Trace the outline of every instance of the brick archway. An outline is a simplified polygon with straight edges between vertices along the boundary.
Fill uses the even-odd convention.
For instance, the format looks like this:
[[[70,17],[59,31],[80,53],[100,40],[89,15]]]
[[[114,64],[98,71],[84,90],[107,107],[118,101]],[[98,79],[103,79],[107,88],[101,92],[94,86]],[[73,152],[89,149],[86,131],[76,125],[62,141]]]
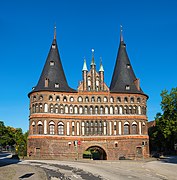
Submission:
[[[84,153],[83,155],[83,158],[92,158],[90,159],[97,160],[107,160],[107,155],[105,151],[102,147],[96,146],[89,146],[91,147],[87,148],[85,152],[88,152],[88,155],[91,155],[87,157],[84,157]]]

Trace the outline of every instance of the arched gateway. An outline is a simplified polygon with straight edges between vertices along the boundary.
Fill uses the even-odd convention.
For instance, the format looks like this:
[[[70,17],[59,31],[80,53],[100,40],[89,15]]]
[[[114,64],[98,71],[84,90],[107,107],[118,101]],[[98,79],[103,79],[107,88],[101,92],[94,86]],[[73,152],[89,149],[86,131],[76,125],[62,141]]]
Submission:
[[[85,152],[83,154],[83,158],[89,158],[95,160],[107,160],[107,155],[104,149],[98,146],[92,146],[88,148],[87,148]]]

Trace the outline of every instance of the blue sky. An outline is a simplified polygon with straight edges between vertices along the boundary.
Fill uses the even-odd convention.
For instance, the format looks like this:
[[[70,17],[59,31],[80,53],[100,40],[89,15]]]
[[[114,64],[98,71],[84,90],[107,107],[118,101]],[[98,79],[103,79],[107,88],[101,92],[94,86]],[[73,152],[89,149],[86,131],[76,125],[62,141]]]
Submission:
[[[102,57],[105,73],[105,81],[109,87],[117,54],[119,44],[120,26],[123,25],[123,33],[124,39],[127,45],[127,51],[134,70],[137,77],[140,78],[141,87],[145,93],[149,95],[148,106],[148,117],[149,121],[154,119],[156,113],[161,111],[160,106],[161,99],[160,94],[163,89],[172,90],[170,89],[177,86],[177,1],[175,0],[132,0],[40,0],[7,0],[0,3],[0,63],[0,120],[4,121],[5,125],[16,127],[20,127],[26,132],[28,128],[29,102],[27,95],[37,83],[49,51],[53,38],[53,31],[55,23],[57,28],[57,40],[61,58],[67,80],[71,87],[76,89],[81,77],[83,62],[83,58],[86,57],[88,67],[91,61],[91,49],[95,48],[95,59],[98,69],[100,56]]]

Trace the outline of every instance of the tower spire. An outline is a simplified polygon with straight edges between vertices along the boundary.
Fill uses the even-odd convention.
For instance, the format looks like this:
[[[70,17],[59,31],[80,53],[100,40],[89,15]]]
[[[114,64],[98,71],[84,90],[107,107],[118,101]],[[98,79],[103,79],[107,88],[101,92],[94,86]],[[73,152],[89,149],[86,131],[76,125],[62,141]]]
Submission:
[[[112,77],[112,79],[110,87],[110,92],[129,93],[140,93],[144,94],[142,90],[139,86],[139,82],[136,77],[132,67],[127,53],[125,44],[123,40],[122,31],[122,27],[121,25],[120,43],[119,47],[116,61],[113,74]]]
[[[121,24],[120,27],[120,41],[123,42],[124,41],[123,36],[123,28]]]
[[[54,27],[54,38],[56,41],[56,24]]]

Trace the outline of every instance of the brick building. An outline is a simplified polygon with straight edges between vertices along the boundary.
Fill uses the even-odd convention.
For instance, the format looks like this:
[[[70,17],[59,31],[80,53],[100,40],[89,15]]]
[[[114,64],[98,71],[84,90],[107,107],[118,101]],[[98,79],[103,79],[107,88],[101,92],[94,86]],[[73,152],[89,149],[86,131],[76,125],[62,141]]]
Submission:
[[[109,88],[104,81],[104,69],[101,61],[99,69],[97,73],[94,55],[94,50],[92,50],[92,56],[90,69],[87,68],[86,59],[84,62],[82,72],[82,80],[79,85],[77,90],[70,88],[67,82],[58,50],[56,38],[56,30],[55,28],[54,38],[45,64],[37,85],[28,95],[30,99],[29,134],[28,139],[28,155],[34,158],[81,159],[89,154],[94,159],[116,160],[123,156],[128,158],[143,157],[148,157],[149,153],[149,138],[147,132],[146,102],[149,97],[141,90],[139,80],[135,75],[126,51],[126,46],[123,39],[122,31],[120,37],[120,43],[111,83]]]

